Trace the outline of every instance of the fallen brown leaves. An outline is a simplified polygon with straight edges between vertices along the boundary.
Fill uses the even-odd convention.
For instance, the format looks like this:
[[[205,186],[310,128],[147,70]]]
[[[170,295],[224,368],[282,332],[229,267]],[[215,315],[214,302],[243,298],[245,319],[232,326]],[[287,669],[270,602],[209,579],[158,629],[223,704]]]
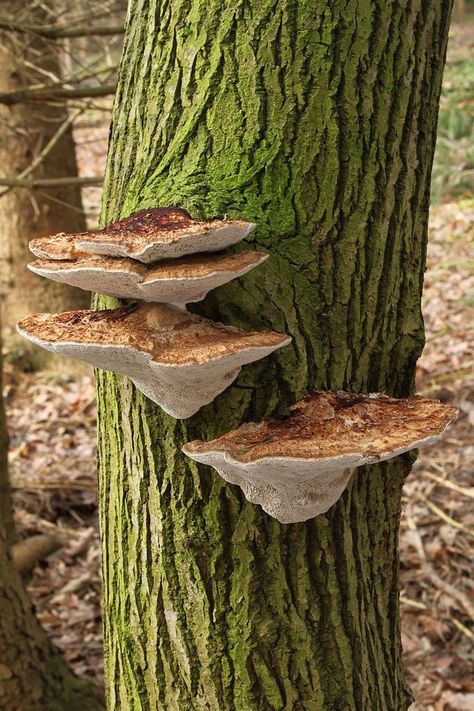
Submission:
[[[95,457],[95,394],[91,374],[76,378],[43,374],[39,375],[17,374],[7,367],[5,375],[5,390],[10,441],[10,476],[14,497],[16,522],[20,536],[26,538],[42,533],[52,534],[63,542],[62,548],[36,566],[29,584],[29,591],[41,623],[77,674],[95,681],[98,686],[102,686],[102,639],[100,597],[100,543],[97,523]]]
[[[473,573],[474,527],[474,328],[474,255],[472,251],[474,232],[474,205],[449,204],[432,209],[424,301],[427,344],[418,366],[417,392],[457,404],[462,414],[440,443],[423,451],[405,485],[401,530],[401,587],[402,634],[407,677],[416,700],[410,711],[461,711],[474,708],[474,584]]]

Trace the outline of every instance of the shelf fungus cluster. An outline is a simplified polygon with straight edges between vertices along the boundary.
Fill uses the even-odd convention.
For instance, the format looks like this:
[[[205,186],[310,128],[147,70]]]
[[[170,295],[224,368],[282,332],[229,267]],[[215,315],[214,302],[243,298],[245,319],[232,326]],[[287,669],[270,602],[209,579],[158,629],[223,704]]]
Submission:
[[[36,313],[19,322],[19,333],[44,349],[87,362],[102,369],[126,374],[142,392],[171,415],[180,419],[190,417],[233,383],[242,366],[262,358],[291,342],[289,336],[272,331],[245,331],[188,313],[183,305],[203,299],[208,291],[244,274],[262,263],[269,255],[251,250],[229,255],[220,251],[243,239],[255,226],[249,222],[221,220],[197,221],[180,208],[154,208],[141,211],[94,233],[60,234],[31,241],[30,248],[38,259],[28,267],[39,275],[88,290],[135,301],[116,309],[101,311],[84,310],[58,314]],[[195,461],[214,467],[225,480],[240,487],[249,501],[257,504],[282,523],[300,522],[325,512],[340,498],[355,468],[389,459],[407,451],[432,443],[439,438],[456,413],[456,409],[421,397],[395,399],[379,394],[366,395],[337,392],[315,391],[293,406],[287,418],[246,424],[212,441],[192,441],[182,448]]]
[[[243,239],[256,226],[251,223],[227,220],[197,221],[180,208],[154,208],[144,210],[94,233],[60,234],[33,240],[29,248],[39,258],[28,267],[39,275],[88,290],[119,297],[157,303],[133,303],[117,309],[104,311],[75,311],[59,314],[33,314],[19,322],[18,331],[26,338],[48,350],[85,361],[103,369],[128,375],[140,390],[175,418],[187,418],[209,403],[235,380],[242,366],[264,357],[290,342],[289,336],[271,331],[244,331],[196,316],[177,306],[203,299],[210,290],[246,273],[263,262],[269,256],[263,252],[245,251],[237,254],[215,253]]]
[[[193,441],[183,447],[183,451],[194,460],[212,466],[227,482],[240,486],[247,500],[261,505],[264,510],[284,524],[306,520],[325,512],[336,502],[346,487],[355,468],[365,465],[384,461],[410,450],[428,445],[439,439],[450,422],[458,414],[456,408],[417,396],[404,399],[395,399],[379,394],[363,395],[344,392],[315,391],[293,406],[288,418],[246,424],[210,442]]]

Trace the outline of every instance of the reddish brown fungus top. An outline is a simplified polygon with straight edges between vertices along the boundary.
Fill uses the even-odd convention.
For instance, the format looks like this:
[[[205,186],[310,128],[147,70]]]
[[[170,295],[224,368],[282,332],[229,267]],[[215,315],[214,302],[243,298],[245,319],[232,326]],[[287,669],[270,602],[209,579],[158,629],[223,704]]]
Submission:
[[[326,459],[352,453],[361,453],[364,457],[379,457],[424,440],[441,433],[457,413],[456,408],[418,396],[402,399],[396,399],[381,395],[354,394],[341,391],[314,391],[294,405],[289,416],[284,419],[246,424],[210,442],[196,441],[189,443],[186,448],[189,453],[225,451],[238,461],[249,462],[268,457],[281,457],[317,459]]]
[[[278,347],[285,344],[289,337],[272,331],[244,331],[208,320],[176,308],[161,304],[151,304],[133,303],[114,310],[94,311],[73,311],[60,314],[34,314],[27,317],[18,324],[18,328],[30,336],[51,343],[77,343],[87,345],[126,346],[151,354],[154,360],[159,363],[180,365],[204,362],[237,353],[247,348]]]
[[[122,237],[139,234],[144,235],[150,233],[154,233],[158,230],[161,232],[169,232],[188,227],[197,221],[192,218],[186,210],[175,207],[168,208],[147,208],[139,211],[126,218],[115,222],[94,234],[103,236],[112,233],[117,233]]]
[[[36,239],[30,242],[30,250],[39,256],[48,256],[52,258],[71,259],[85,254],[89,249],[88,245],[120,244],[128,250],[130,254],[137,253],[154,242],[162,244],[172,243],[184,236],[207,233],[228,223],[221,220],[202,221],[193,219],[185,210],[179,208],[148,208],[139,211],[100,230],[93,232],[84,232],[71,234],[61,233]],[[232,224],[245,224],[235,220]]]

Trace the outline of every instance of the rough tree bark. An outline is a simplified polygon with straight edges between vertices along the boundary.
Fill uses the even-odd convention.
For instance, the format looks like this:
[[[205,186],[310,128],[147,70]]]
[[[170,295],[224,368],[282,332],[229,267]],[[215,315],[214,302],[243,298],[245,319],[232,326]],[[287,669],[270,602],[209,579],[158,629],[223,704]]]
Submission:
[[[246,277],[216,291],[199,307],[202,313],[242,327],[273,328],[293,335],[293,345],[246,369],[231,388],[190,420],[181,423],[163,414],[121,378],[98,373],[101,524],[102,528],[106,670],[110,710],[223,711],[402,711],[410,704],[402,670],[398,593],[398,534],[401,488],[411,463],[408,457],[357,472],[345,496],[326,514],[304,524],[282,525],[243,500],[238,488],[225,485],[211,469],[197,468],[179,452],[183,441],[211,438],[247,420],[285,412],[288,405],[314,387],[405,395],[413,390],[415,363],[425,342],[420,305],[426,245],[430,174],[451,5],[450,0],[245,0],[131,0],[113,122],[103,207],[103,224],[145,206],[178,204],[205,218],[226,214],[259,223],[250,243],[271,253],[269,261]],[[101,305],[117,303],[102,297]]]
[[[85,225],[79,186],[69,186],[40,190],[8,189],[0,185],[0,296],[6,344],[10,350],[18,342],[12,334],[12,329],[17,321],[31,311],[56,311],[86,305],[88,299],[80,291],[38,277],[27,270],[25,265],[32,259],[27,244],[33,238],[51,233],[84,229]],[[3,178],[20,176],[55,136],[69,118],[65,104],[42,102],[41,104],[19,103],[9,106],[0,104],[0,174]],[[33,84],[53,81],[52,76],[59,76],[59,58],[53,44],[33,33],[25,36],[6,30],[0,30],[0,93],[20,90]],[[70,124],[38,166],[28,177],[35,179],[78,176],[73,138]],[[20,18],[26,16],[39,23],[43,20],[41,3],[32,4],[27,0],[8,0],[2,3],[2,17]],[[50,356],[35,347],[28,349],[22,340],[20,352],[29,351],[28,361],[35,366],[42,366]],[[40,68],[39,72],[33,70],[31,64]]]

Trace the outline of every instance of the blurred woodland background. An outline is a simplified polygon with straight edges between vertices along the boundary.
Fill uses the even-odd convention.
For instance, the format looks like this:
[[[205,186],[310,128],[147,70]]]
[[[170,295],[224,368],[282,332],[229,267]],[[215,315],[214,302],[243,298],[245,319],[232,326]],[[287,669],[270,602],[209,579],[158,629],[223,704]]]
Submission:
[[[102,684],[100,600],[100,549],[96,510],[95,440],[95,401],[92,371],[30,349],[14,336],[13,323],[31,311],[62,310],[87,304],[85,295],[28,273],[28,241],[39,235],[97,227],[110,116],[126,11],[126,0],[33,2],[5,0],[0,4],[0,274],[3,335],[3,384],[9,440],[9,478],[15,525],[9,518],[9,497],[5,466],[0,475],[1,511],[5,538],[11,543],[15,566],[25,582],[40,623],[76,674],[99,688]],[[424,299],[427,345],[418,365],[417,392],[458,405],[462,415],[441,443],[423,451],[406,483],[401,534],[402,629],[408,680],[416,699],[412,711],[461,711],[474,709],[474,579],[472,567],[474,521],[474,217],[474,2],[456,2],[440,109],[437,149],[433,172],[430,235]]]

